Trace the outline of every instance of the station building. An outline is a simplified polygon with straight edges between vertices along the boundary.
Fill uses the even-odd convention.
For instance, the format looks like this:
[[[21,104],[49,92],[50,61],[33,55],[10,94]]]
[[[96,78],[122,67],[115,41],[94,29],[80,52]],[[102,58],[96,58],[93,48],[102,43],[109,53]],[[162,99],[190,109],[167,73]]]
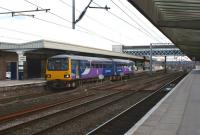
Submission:
[[[65,54],[82,55],[86,56],[103,57],[113,58],[128,59],[135,61],[144,61],[144,59],[145,58],[136,56],[124,54],[106,50],[99,49],[88,47],[84,47],[79,45],[75,45],[71,44],[58,42],[54,41],[44,40],[40,40],[36,41],[19,44],[11,43],[0,42],[0,80],[7,80],[5,79],[17,80],[37,78],[43,78],[45,77],[45,73],[46,61],[49,57],[60,54]]]

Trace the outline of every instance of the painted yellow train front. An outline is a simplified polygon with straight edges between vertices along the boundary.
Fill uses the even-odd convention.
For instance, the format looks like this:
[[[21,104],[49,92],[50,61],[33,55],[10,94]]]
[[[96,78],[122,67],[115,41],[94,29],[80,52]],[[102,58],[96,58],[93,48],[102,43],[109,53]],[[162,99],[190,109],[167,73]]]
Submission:
[[[70,84],[69,84],[72,79],[71,64],[71,59],[67,57],[61,58],[57,58],[51,57],[53,58],[48,59],[46,69],[46,75],[47,85],[53,88],[59,88],[70,87],[67,85],[72,85]]]

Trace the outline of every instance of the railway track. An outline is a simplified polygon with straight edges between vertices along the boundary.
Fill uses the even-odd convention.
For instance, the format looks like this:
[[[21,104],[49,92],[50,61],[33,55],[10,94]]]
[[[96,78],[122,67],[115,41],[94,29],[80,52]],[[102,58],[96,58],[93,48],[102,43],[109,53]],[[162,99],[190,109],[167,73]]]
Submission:
[[[86,134],[87,135],[112,135],[110,134],[117,135],[121,135],[127,132],[135,123],[151,109],[162,97],[166,95],[167,92],[162,90],[164,89],[163,88],[171,84],[171,83],[175,83],[180,82],[176,80],[179,80],[183,77],[181,76],[178,77],[172,81],[171,81],[162,87],[151,94],[147,96],[135,104],[119,114],[99,126]]]
[[[120,87],[112,87],[113,89],[118,90],[124,89],[133,90],[138,90],[143,89],[150,88],[152,89],[150,90],[154,90],[157,88],[153,88],[151,87],[155,87],[155,85],[158,85],[158,88],[160,84],[161,86],[163,83],[164,81],[164,83],[174,77],[179,76],[179,74],[169,74],[167,75],[162,75],[154,76],[154,78],[150,78],[152,77],[146,79],[140,78],[133,80],[131,81],[135,81],[137,82],[132,82],[132,84],[136,84],[136,85],[133,89],[132,85],[123,85]],[[143,79],[143,81],[141,84],[140,80]],[[156,84],[154,83],[155,81],[156,83]],[[139,83],[138,81],[139,79]]]
[[[14,96],[10,97],[0,98],[0,104],[3,104],[15,101],[18,101],[32,98],[36,98],[49,95],[52,94],[56,93],[54,92],[56,91],[44,91],[40,93],[37,93],[25,94],[18,96]],[[107,84],[109,86],[105,86],[106,88],[107,89],[112,89],[118,87],[120,87],[126,85],[127,82],[128,84],[128,82],[138,80],[148,76],[149,75],[145,74],[140,73],[140,75],[135,76],[135,77],[128,80],[127,81],[126,83],[122,82],[118,81],[120,82],[115,85]],[[89,89],[93,89],[95,88],[99,90],[101,90],[106,89],[104,88],[102,88],[102,83],[101,85],[94,87],[93,87]],[[58,91],[61,92],[63,91]]]
[[[76,120],[81,117],[88,114],[89,113],[97,110],[108,105],[113,104],[118,101],[128,97],[137,93],[139,91],[129,91],[127,90],[131,87],[124,88],[123,85],[116,85],[116,86],[111,89],[118,87],[122,87],[123,87],[124,90],[123,91],[117,90],[116,89],[114,93],[108,94],[110,95],[100,97],[80,104],[63,109],[53,113],[49,113],[48,115],[44,115],[43,117],[32,118],[28,118],[29,120],[25,122],[21,120],[21,123],[16,123],[16,125],[10,124],[11,125],[10,127],[8,122],[7,127],[4,123],[2,127],[0,124],[0,134],[21,134],[19,135],[26,134],[44,134],[48,133],[54,129],[55,129],[69,122]],[[1,119],[4,117],[0,117],[0,121],[9,121],[7,120],[13,119],[20,119],[17,117],[23,117],[33,113],[41,111],[59,105],[59,103],[55,103],[55,105],[51,105],[44,107],[41,106],[42,109],[38,108],[34,111],[32,113],[30,109],[27,113],[23,113],[19,115],[19,114],[13,117],[13,116],[9,119],[9,116],[8,118]],[[60,118],[61,120],[56,124],[55,122],[56,120],[52,120],[60,116],[60,117],[64,115],[64,114],[68,114],[72,115],[66,120],[64,122],[62,118]],[[150,80],[152,79],[150,79],[145,82],[149,85],[155,81],[159,81],[157,79]],[[38,126],[42,123],[49,123],[46,121],[54,121],[54,122],[52,122],[53,125],[49,124],[45,126],[46,125]],[[93,108],[84,109],[91,105],[88,104],[95,104]],[[83,108],[84,111],[74,111],[77,109],[81,109],[79,108]],[[168,79],[163,79],[162,81],[166,81]],[[141,90],[146,87],[141,87],[140,90]],[[105,102],[107,97],[108,99],[107,103]],[[102,102],[102,104],[98,104],[98,102]],[[74,100],[79,100],[79,98],[75,99]],[[66,104],[64,102],[60,104]],[[168,78],[171,76],[169,74]],[[114,98],[115,96],[119,98]],[[77,113],[78,112],[83,112],[81,113]],[[74,112],[76,113],[72,113],[73,112]]]
[[[63,100],[60,101],[52,104],[49,104],[37,106],[24,110],[14,113],[13,113],[6,115],[0,117],[0,123],[11,120],[11,119],[15,119],[24,115],[29,115],[29,114],[41,111],[47,109],[60,105],[71,102],[76,101],[74,100],[79,100],[84,98],[89,97],[94,95],[94,93],[90,93],[92,94],[88,94],[83,96],[74,97],[69,99]]]
[[[65,90],[59,90],[53,91],[41,90],[43,89],[43,85],[42,87],[37,87],[39,86],[30,89],[33,89],[28,91],[29,94],[23,92],[26,90],[22,89],[24,90],[11,90],[11,94],[7,91],[6,93],[2,91],[1,93],[0,91],[1,95],[6,95],[1,97],[0,98],[0,104],[5,104],[11,102],[17,101],[18,102],[22,100],[28,99],[35,98],[43,96],[48,96],[46,95],[54,94],[56,92],[62,92]],[[143,78],[148,76],[149,75],[145,72],[143,72],[141,73],[136,74],[135,73],[134,78],[129,79],[126,81],[129,81]],[[99,84],[95,86],[90,86],[90,88],[85,87],[87,88],[85,89],[93,89],[95,88],[100,89],[102,86],[102,84]],[[126,85],[120,81],[118,81],[119,83],[115,86],[113,87],[117,87],[119,86]],[[105,87],[107,87],[110,85],[114,85],[108,82],[104,82]],[[160,74],[160,72],[159,72],[155,74]],[[79,88],[76,90],[81,89],[83,88]],[[114,86],[110,87],[111,88]],[[110,88],[106,88],[108,89]],[[14,94],[15,93],[17,94]]]
[[[27,95],[23,94],[25,95],[15,96],[3,98],[0,98],[0,104],[3,104],[15,101],[23,100],[33,98],[44,96],[51,95],[49,94],[53,94],[56,92],[47,91],[45,92],[40,93],[26,94]]]
[[[17,86],[20,87],[15,89],[13,88],[14,89],[9,89],[9,85],[7,89],[7,87],[4,88],[9,90],[1,90],[0,93],[0,99],[5,98],[20,96],[27,95],[27,92],[33,94],[37,94],[45,92],[43,88],[43,85],[39,86],[34,86],[30,85],[24,86],[22,85],[21,87]],[[14,87],[16,86],[11,86]]]
[[[75,117],[69,121],[65,121],[61,123],[54,126],[48,128],[40,132],[36,133],[36,135],[54,134],[56,134],[55,130],[56,131],[59,131],[59,129],[64,130],[62,129],[68,128],[68,130],[65,130],[65,134],[67,132],[69,134],[77,134],[77,135],[85,133],[83,132],[85,131],[79,132],[75,131],[74,133],[74,131],[70,131],[70,127],[69,126],[65,126],[65,125],[69,125],[73,127],[73,123],[70,121],[78,121],[83,117],[87,117],[88,114],[92,115],[93,114],[96,112],[101,110],[101,109],[106,107],[107,106],[114,106],[112,105],[117,104],[115,100],[114,102],[109,103],[105,105],[99,107],[95,109],[82,114]],[[148,90],[149,94],[146,93],[147,95],[142,95],[144,96],[140,98],[140,100],[144,98],[145,97],[151,93],[155,93],[152,91],[151,92],[149,91]],[[123,98],[122,98],[116,101],[119,102],[119,100],[121,101],[126,98],[129,98],[127,97]],[[135,98],[139,96],[140,95],[135,96],[137,95],[132,95],[132,98]],[[136,91],[141,94],[143,92],[141,91]],[[59,134],[64,134],[61,132],[59,132]],[[127,95],[130,97],[131,97],[131,95]],[[78,125],[78,129],[80,128]]]
[[[55,130],[60,127],[62,127],[62,126],[67,124],[73,121],[77,121],[78,120],[82,117],[86,117],[85,116],[105,107],[115,103],[126,98],[136,94],[138,92],[129,91],[128,94],[125,95],[121,97],[110,100],[112,101],[107,102],[103,101],[104,103],[98,106],[96,106],[93,108],[79,114],[69,119],[57,124],[47,128],[46,129],[36,133],[33,135],[41,135],[41,134],[45,135],[50,133],[54,130]]]
[[[121,92],[123,91],[119,91],[114,93],[113,93],[105,96],[94,99],[80,104],[70,107],[64,109],[48,115],[44,116],[40,118],[35,119],[25,122],[22,123],[15,126],[13,126],[9,128],[2,129],[0,130],[0,134],[11,134],[14,130],[25,127],[35,122],[40,123],[45,120],[49,120],[49,119],[58,117],[58,115],[64,114],[68,112],[68,111],[72,111],[74,109],[76,109],[82,107],[88,106],[95,103],[95,106],[99,105],[96,103],[100,102],[107,103],[105,102],[108,98],[108,102],[110,102],[110,100],[116,100],[121,97],[124,97],[130,94],[130,93],[134,93],[133,91]],[[40,111],[44,109],[50,108],[51,107],[55,105],[51,105],[49,106],[43,107],[35,110],[31,110],[27,111],[27,113],[32,113],[32,111],[37,112],[35,111]],[[21,116],[26,114],[26,112],[24,114],[24,112],[22,113],[18,115],[18,114],[11,118],[16,118],[20,115]],[[69,120],[70,120],[83,114],[84,113],[78,114],[76,115],[78,116],[74,116],[74,113],[73,114],[72,118],[68,119]],[[3,118],[7,119],[6,117]],[[83,112],[86,113],[88,112]],[[101,107],[101,104],[100,105]]]
[[[38,86],[36,87],[30,88],[33,89],[28,91],[29,94],[25,93],[25,92],[24,88],[23,90],[12,90],[10,91],[12,93],[9,93],[9,91],[6,91],[5,93],[4,91],[0,92],[2,96],[3,95],[5,95],[0,97],[0,104],[5,104],[11,102],[18,101],[18,102],[22,100],[33,98],[41,97],[42,96],[46,96],[52,94],[54,94],[56,92],[62,92],[65,90],[48,91],[43,89],[43,86],[39,87]],[[134,75],[134,79],[138,78],[138,79],[143,77],[148,76],[148,74],[143,72],[141,73],[137,73],[139,74]],[[102,87],[102,84],[99,83],[97,86],[94,86],[90,87],[89,89],[99,88]],[[104,85],[112,85],[108,82],[104,82]],[[120,85],[117,86],[123,85],[125,84],[121,83]],[[83,88],[79,88],[77,89],[81,89]],[[133,79],[128,79],[131,80]],[[94,85],[94,83],[92,84]],[[85,88],[87,89],[89,88]],[[15,93],[17,94],[14,94]]]
[[[118,89],[123,87],[127,85],[129,83],[133,83],[137,82],[141,80],[145,80],[147,81],[152,80],[148,74],[144,73],[140,73],[140,74],[135,76],[132,78],[127,80],[119,81],[116,83],[115,81],[115,83],[111,85],[112,84],[107,84],[106,86],[106,90],[118,88]],[[162,73],[158,72],[159,73],[154,74],[154,77],[157,77],[158,76],[159,78]],[[105,90],[105,88],[101,86],[96,88],[98,90]],[[147,77],[146,78],[146,79],[143,78]],[[128,89],[130,89],[129,87]]]

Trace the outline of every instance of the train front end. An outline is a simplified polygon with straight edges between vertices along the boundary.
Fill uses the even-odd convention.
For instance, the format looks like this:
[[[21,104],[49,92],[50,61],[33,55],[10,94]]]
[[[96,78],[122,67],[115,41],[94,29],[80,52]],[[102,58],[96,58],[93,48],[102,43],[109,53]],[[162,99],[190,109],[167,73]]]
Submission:
[[[54,88],[54,89],[59,88],[57,89],[69,87],[69,83],[72,79],[71,72],[70,59],[67,57],[52,57],[47,60],[46,73],[47,87]]]

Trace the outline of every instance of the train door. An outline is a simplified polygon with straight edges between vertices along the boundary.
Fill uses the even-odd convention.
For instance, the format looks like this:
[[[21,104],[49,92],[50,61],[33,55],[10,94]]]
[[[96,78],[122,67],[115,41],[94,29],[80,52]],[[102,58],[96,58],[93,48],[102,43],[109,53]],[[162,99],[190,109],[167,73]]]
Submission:
[[[79,79],[80,77],[80,61],[76,60],[72,60],[72,75],[73,79]]]
[[[116,62],[112,62],[113,66],[113,69],[114,75],[117,75],[117,63]]]

